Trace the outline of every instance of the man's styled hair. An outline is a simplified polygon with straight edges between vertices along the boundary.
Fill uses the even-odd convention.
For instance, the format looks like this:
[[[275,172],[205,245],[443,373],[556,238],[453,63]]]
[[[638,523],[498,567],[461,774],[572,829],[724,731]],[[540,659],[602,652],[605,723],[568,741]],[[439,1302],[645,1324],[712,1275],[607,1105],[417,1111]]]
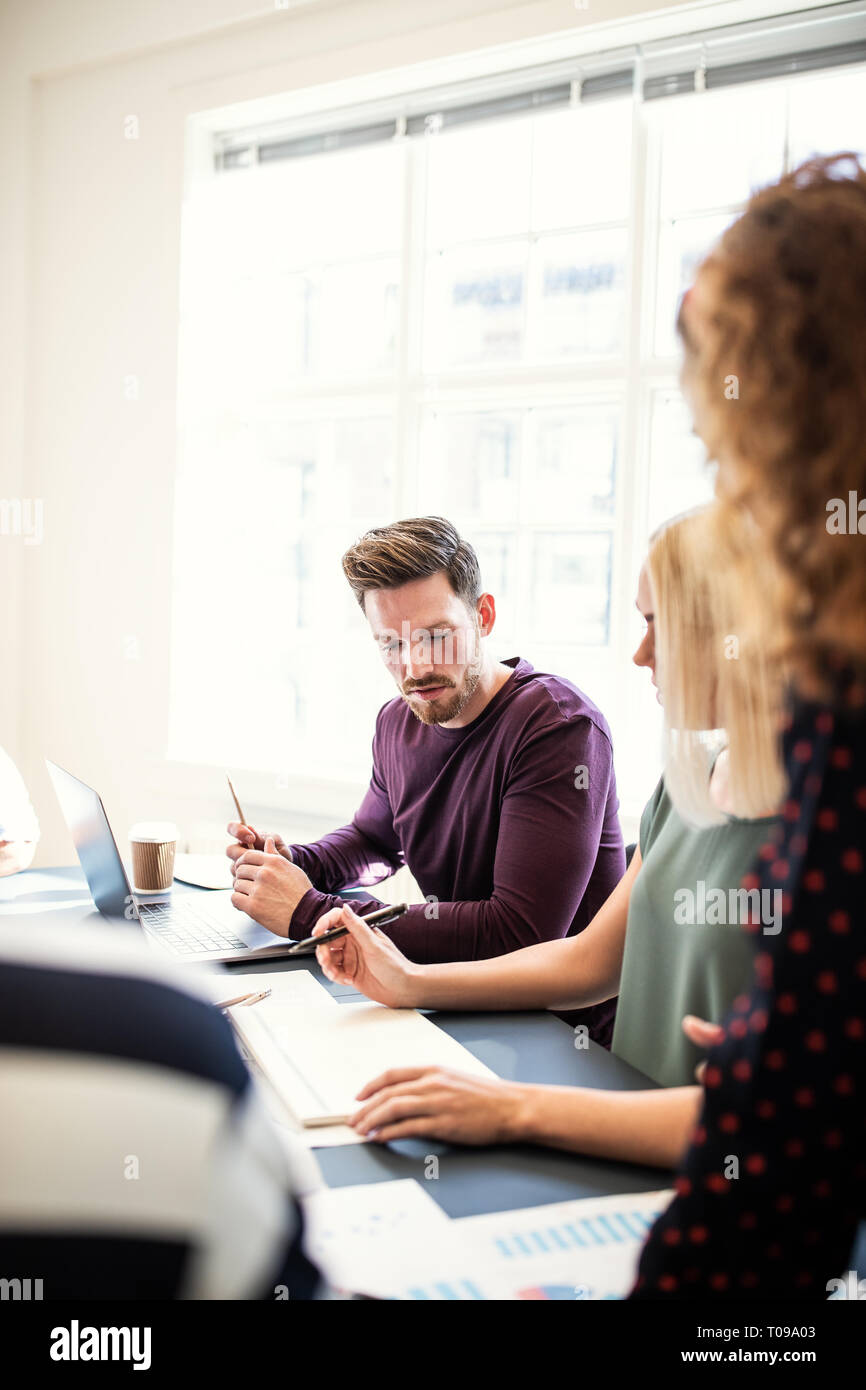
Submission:
[[[406,519],[368,531],[344,555],[342,561],[344,572],[363,611],[366,594],[372,590],[393,589],[412,581],[429,577],[440,572],[446,573],[454,592],[473,610],[481,593],[481,578],[477,556],[472,546],[462,539],[452,524],[440,516]]]

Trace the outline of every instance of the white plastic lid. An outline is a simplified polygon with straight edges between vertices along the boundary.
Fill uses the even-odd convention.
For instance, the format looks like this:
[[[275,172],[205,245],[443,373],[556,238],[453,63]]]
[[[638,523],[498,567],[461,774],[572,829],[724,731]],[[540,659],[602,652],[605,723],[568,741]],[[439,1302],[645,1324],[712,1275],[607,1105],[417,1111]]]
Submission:
[[[172,822],[149,821],[136,823],[129,829],[129,840],[142,843],[156,843],[176,841],[177,837],[177,825]]]

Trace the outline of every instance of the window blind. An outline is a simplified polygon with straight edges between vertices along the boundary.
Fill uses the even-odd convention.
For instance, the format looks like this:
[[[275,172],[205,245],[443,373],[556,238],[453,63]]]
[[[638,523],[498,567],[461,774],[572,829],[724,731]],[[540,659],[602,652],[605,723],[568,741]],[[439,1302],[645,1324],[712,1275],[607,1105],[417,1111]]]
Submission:
[[[741,24],[700,31],[635,47],[583,55],[573,61],[500,74],[481,83],[462,83],[444,92],[419,93],[389,102],[387,110],[360,109],[319,114],[314,128],[272,125],[258,129],[217,132],[214,138],[214,161],[218,172],[405,138],[425,137],[446,129],[551,108],[621,96],[631,92],[647,101],[866,61],[866,7],[858,1]]]

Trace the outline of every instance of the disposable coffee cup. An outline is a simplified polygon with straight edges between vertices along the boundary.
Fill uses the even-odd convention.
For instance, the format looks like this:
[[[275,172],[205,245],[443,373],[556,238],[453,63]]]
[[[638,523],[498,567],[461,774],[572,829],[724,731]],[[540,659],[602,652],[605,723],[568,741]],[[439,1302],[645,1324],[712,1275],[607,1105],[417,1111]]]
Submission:
[[[134,889],[139,892],[156,892],[168,890],[172,885],[177,837],[177,826],[172,822],[141,822],[130,828],[129,836],[131,849]]]

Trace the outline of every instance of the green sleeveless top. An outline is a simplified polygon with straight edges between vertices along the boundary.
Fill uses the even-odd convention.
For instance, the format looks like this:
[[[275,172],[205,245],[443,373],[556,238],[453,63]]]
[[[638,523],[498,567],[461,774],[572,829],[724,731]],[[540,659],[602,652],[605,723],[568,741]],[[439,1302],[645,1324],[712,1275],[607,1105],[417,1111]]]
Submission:
[[[631,892],[617,1012],[611,1050],[663,1086],[693,1084],[695,1067],[705,1055],[683,1035],[681,1023],[687,1013],[719,1024],[737,995],[748,991],[754,954],[763,938],[763,925],[774,931],[780,899],[767,896],[760,904],[762,926],[745,931],[740,923],[749,920],[742,909],[741,880],[755,865],[759,850],[779,818],[744,820],[732,818],[722,825],[701,829],[693,828],[678,815],[661,779],[643,814],[640,829],[641,867]]]

